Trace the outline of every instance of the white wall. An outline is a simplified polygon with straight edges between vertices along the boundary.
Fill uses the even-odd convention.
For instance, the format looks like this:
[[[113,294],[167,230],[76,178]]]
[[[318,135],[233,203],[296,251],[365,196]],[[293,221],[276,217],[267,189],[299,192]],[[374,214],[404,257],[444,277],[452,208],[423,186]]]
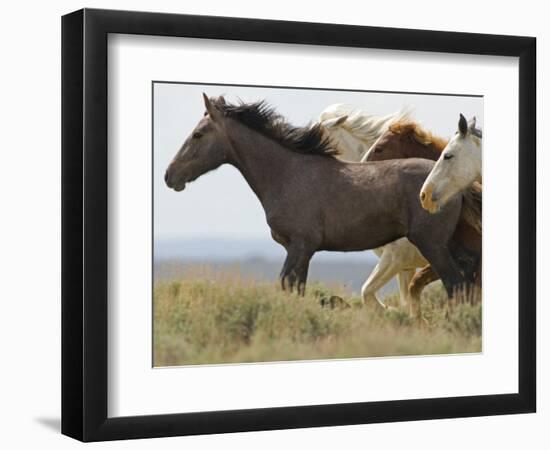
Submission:
[[[458,2],[394,0],[390,2],[303,2],[280,0],[276,2],[211,0],[207,2],[116,0],[105,2],[90,0],[86,3],[65,1],[49,2],[4,2],[0,22],[2,54],[0,109],[2,147],[0,169],[2,217],[0,224],[1,273],[0,294],[3,306],[0,327],[2,366],[0,388],[0,440],[5,448],[40,446],[44,448],[71,448],[78,443],[57,434],[60,411],[60,66],[60,16],[83,6],[203,14],[358,24],[538,36],[539,207],[539,230],[550,226],[547,210],[543,211],[542,197],[549,194],[550,181],[542,179],[543,168],[550,165],[548,154],[543,152],[543,104],[549,106],[548,73],[550,66],[550,34],[543,2],[482,2],[465,0]],[[169,439],[118,443],[117,447],[174,448],[184,445],[194,448],[297,448],[301,446],[363,448],[463,449],[468,448],[548,448],[550,439],[546,432],[550,416],[550,391],[544,383],[539,383],[539,414],[531,415],[404,423]],[[548,379],[550,359],[547,348],[550,338],[549,328],[541,329],[548,316],[549,307],[539,301],[539,380]],[[550,239],[539,232],[539,255],[549,250]],[[539,256],[538,275],[548,272],[548,259]],[[539,299],[548,296],[550,290],[539,283]],[[103,448],[114,444],[98,444]]]

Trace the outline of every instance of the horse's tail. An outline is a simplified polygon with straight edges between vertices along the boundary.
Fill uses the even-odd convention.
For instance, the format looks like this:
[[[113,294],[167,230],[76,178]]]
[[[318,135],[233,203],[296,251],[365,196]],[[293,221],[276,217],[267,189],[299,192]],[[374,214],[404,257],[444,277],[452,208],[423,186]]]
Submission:
[[[461,215],[461,219],[462,219],[480,234],[482,229],[482,185],[475,181],[470,188],[463,193],[463,205]]]

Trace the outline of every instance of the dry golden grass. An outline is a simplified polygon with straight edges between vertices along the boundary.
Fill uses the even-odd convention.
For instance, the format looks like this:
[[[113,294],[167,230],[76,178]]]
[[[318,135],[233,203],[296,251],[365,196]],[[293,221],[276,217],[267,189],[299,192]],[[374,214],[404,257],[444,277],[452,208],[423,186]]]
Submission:
[[[274,283],[247,280],[236,273],[216,273],[202,267],[172,281],[158,281],[154,289],[154,366],[231,363],[384,356],[481,352],[481,304],[462,303],[455,306],[451,316],[446,318],[446,297],[441,287],[436,285],[426,290],[422,300],[422,309],[427,322],[422,325],[410,321],[407,311],[396,310],[385,312],[376,305],[361,306],[358,298],[351,298],[335,286],[329,291],[321,285],[309,285],[305,298],[284,292]],[[348,309],[332,309],[321,306],[321,300],[334,293],[344,296],[353,307]],[[386,299],[388,304],[397,305],[397,296],[393,295]]]

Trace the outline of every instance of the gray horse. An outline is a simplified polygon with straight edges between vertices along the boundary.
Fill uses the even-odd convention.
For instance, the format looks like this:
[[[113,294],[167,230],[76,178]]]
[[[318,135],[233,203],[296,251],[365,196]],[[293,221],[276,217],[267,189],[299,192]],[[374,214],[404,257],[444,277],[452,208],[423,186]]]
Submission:
[[[456,248],[451,239],[461,213],[462,196],[455,197],[436,214],[430,214],[422,208],[418,199],[418,194],[434,162],[420,159],[397,160],[368,163],[347,163],[336,158],[333,146],[318,127],[293,127],[264,102],[232,104],[226,103],[223,97],[209,98],[203,94],[206,112],[167,168],[165,178],[167,186],[181,192],[188,183],[227,162],[239,170],[263,206],[273,239],[286,248],[287,254],[280,276],[282,288],[292,291],[295,286],[300,294],[304,294],[310,260],[316,251],[358,251],[376,248],[405,236],[417,246],[441,278],[450,298],[455,290],[469,282],[468,271],[456,256]]]

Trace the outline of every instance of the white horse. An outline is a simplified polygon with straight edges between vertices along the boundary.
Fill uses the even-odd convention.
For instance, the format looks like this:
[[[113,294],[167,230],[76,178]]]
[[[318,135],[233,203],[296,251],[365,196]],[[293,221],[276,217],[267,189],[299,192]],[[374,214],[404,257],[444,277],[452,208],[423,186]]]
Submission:
[[[420,192],[420,198],[423,208],[432,213],[437,212],[451,198],[476,182],[482,183],[482,131],[476,128],[476,120],[474,116],[468,123],[461,113],[457,132],[447,144],[426,180]]]
[[[370,115],[342,104],[336,104],[328,107],[320,115],[319,122],[325,131],[341,152],[340,158],[351,161],[362,161],[371,147],[384,133],[392,123],[402,120],[410,119],[411,113],[409,109],[403,109],[393,114],[382,116]],[[397,274],[400,296],[400,303],[403,308],[408,303],[409,285],[417,268],[423,267],[429,264],[416,247],[405,238],[401,238],[380,248],[374,249],[374,253],[380,258],[378,263],[362,287],[361,291],[363,302],[375,301],[385,308],[387,307],[376,297],[376,293]]]

